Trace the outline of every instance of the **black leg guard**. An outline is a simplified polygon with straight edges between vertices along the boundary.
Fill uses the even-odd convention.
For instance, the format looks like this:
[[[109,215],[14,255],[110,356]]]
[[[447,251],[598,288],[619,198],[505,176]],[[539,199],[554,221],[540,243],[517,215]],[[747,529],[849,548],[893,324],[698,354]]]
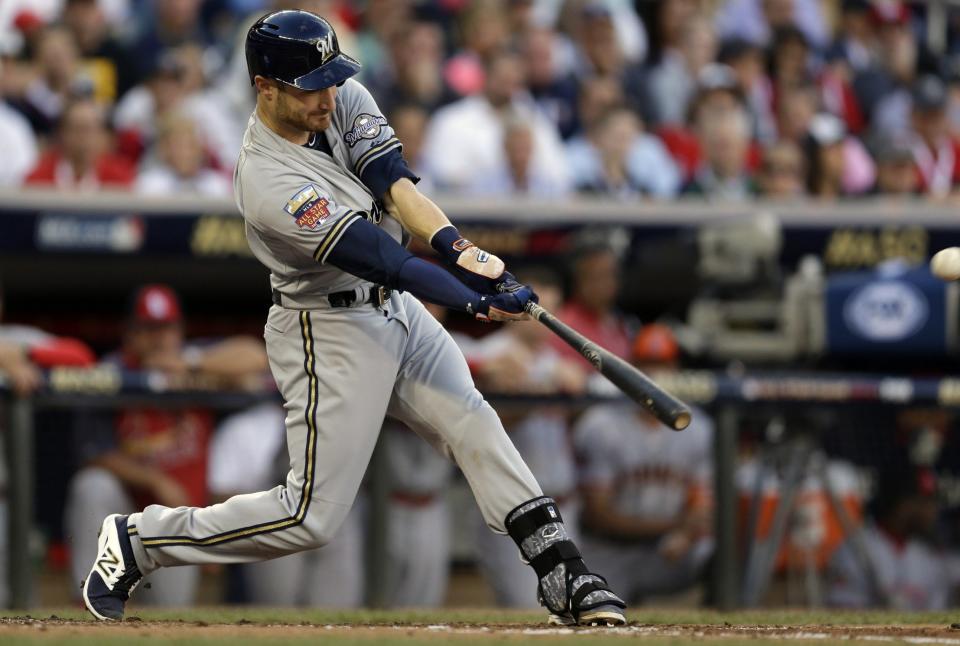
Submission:
[[[589,572],[578,549],[569,537],[556,504],[550,497],[540,497],[524,503],[508,514],[505,525],[509,534],[519,547],[522,557],[535,571],[539,580],[538,601],[559,619],[569,618],[579,623],[582,615],[603,607],[609,607],[613,611],[625,609],[625,603],[611,591],[602,577]]]

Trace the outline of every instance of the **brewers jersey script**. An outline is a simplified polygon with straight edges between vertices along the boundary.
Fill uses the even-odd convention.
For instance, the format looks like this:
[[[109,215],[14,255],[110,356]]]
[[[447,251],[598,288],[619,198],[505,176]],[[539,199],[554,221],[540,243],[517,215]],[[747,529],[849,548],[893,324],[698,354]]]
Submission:
[[[270,270],[272,287],[281,294],[283,305],[307,309],[322,301],[326,294],[359,288],[365,281],[324,262],[343,232],[358,218],[364,218],[380,226],[399,242],[402,235],[401,225],[383,210],[361,178],[374,162],[402,146],[370,95],[359,82],[350,79],[339,89],[332,123],[326,130],[314,134],[313,146],[300,146],[288,141],[272,131],[254,114],[250,120],[234,177],[236,203],[244,216],[248,242],[256,258]],[[318,154],[316,138],[326,138],[330,154]]]
[[[350,511],[386,415],[401,421],[458,464],[470,484],[488,527],[505,534],[508,513],[543,493],[507,436],[499,419],[474,386],[465,359],[450,336],[413,295],[394,291],[371,303],[372,283],[337,268],[329,259],[349,228],[366,218],[399,242],[403,235],[401,224],[378,207],[378,200],[398,178],[416,179],[403,162],[400,143],[367,90],[350,78],[339,88],[330,126],[301,147],[279,136],[254,113],[249,122],[235,175],[236,196],[252,252],[269,270],[274,295],[264,334],[271,369],[283,398],[290,468],[285,485],[257,493],[239,495],[213,507],[172,509],[154,505],[128,518],[128,531],[136,561],[144,575],[160,567],[197,563],[257,561],[322,546],[329,541]],[[376,250],[355,245],[338,248],[333,260],[373,256]],[[340,298],[344,292],[353,290],[350,299]]]

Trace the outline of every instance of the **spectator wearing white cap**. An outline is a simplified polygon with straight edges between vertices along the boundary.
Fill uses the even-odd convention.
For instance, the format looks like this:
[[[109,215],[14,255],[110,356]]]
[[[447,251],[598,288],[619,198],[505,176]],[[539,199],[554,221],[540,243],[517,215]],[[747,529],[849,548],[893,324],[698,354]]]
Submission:
[[[807,190],[810,195],[825,199],[832,199],[865,192],[871,188],[875,180],[875,167],[873,161],[859,140],[849,137],[844,123],[840,118],[828,113],[819,113],[811,119],[803,144],[806,156],[807,170]]]

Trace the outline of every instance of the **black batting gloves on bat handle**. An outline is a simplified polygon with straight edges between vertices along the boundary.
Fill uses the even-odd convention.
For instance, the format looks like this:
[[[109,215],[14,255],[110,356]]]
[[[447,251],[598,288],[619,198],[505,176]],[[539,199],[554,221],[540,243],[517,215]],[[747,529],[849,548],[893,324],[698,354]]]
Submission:
[[[439,230],[432,236],[430,243],[448,265],[452,267],[457,276],[470,288],[483,294],[495,294],[499,292],[498,286],[507,278],[513,279],[512,275],[505,271],[505,265],[499,257],[482,250],[461,235],[452,224]]]
[[[505,281],[498,287],[502,289],[497,295],[480,295],[478,301],[474,307],[474,312],[477,319],[485,322],[494,321],[518,321],[530,318],[525,309],[528,302],[538,302],[538,296],[531,288],[512,279],[512,282]]]

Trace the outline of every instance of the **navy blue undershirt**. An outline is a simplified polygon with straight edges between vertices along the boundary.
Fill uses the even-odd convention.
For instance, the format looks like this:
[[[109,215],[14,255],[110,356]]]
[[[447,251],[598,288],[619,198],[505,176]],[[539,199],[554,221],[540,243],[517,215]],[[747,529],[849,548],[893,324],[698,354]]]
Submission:
[[[409,292],[426,301],[462,311],[476,310],[481,295],[463,284],[451,274],[440,267],[416,257],[379,227],[363,219],[359,219],[348,227],[325,260],[343,271],[378,284]],[[420,180],[407,166],[399,149],[393,149],[368,164],[360,179],[379,201],[394,182],[405,177],[416,183]],[[334,156],[325,133],[316,132],[304,146]]]

